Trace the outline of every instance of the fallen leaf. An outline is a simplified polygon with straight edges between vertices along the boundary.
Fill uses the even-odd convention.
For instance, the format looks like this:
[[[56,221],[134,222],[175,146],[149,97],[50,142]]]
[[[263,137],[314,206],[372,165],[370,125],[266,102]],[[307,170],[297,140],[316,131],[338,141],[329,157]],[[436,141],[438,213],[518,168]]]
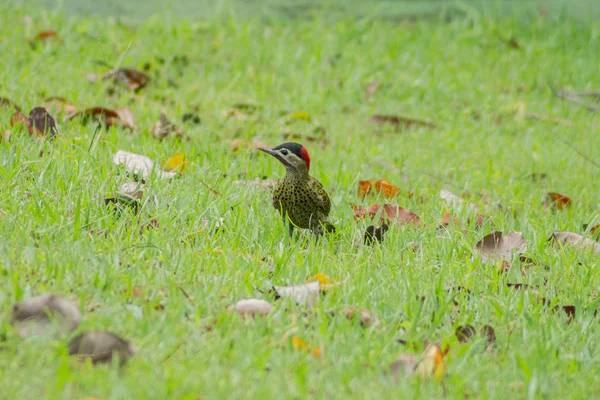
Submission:
[[[431,344],[426,347],[420,360],[415,369],[416,372],[423,377],[433,377],[437,380],[440,380],[443,376],[446,370],[443,359],[444,355],[439,344]]]
[[[45,294],[40,296],[17,302],[13,307],[11,321],[19,336],[23,338],[49,333],[53,336],[58,336],[66,334],[74,330],[78,327],[81,317],[79,310],[76,306],[61,297],[50,294]]]
[[[398,187],[383,179],[375,181],[359,181],[358,194],[359,197],[363,197],[373,190],[376,192],[384,195],[384,197],[393,197],[401,193],[401,189]]]
[[[455,331],[455,335],[460,343],[466,343],[472,339],[476,334],[476,330],[473,326],[469,325],[465,325],[463,326],[458,326]]]
[[[45,30],[37,33],[34,38],[30,39],[28,42],[32,49],[35,49],[37,43],[40,42],[52,39],[53,40],[60,40],[60,36],[59,36],[57,31],[55,30]]]
[[[511,232],[504,236],[500,230],[487,235],[475,245],[475,249],[481,256],[482,262],[495,261],[502,259],[507,260],[511,260],[513,251],[515,251],[519,254],[525,253],[527,248],[525,238],[521,232]]]
[[[68,349],[69,355],[78,356],[81,360],[90,359],[93,364],[112,362],[113,357],[118,357],[121,366],[138,351],[135,346],[119,336],[111,332],[105,331],[93,331],[79,334],[68,345]]]
[[[178,172],[182,174],[185,174],[187,167],[188,162],[185,156],[185,153],[180,153],[171,157],[162,163],[162,170],[170,172]]]
[[[58,33],[56,30],[47,30],[43,31],[40,31],[35,37],[36,40],[44,40],[54,38],[54,39],[59,38]]]
[[[8,141],[10,139],[11,131],[9,130],[4,130],[2,134],[2,136],[0,136],[0,143],[5,140]]]
[[[420,218],[414,213],[399,206],[390,204],[375,204],[367,207],[357,206],[352,206],[354,212],[354,216],[357,220],[367,216],[375,218],[382,208],[380,219],[380,223],[388,223],[395,222],[402,225],[409,224],[420,225]]]
[[[133,116],[130,110],[126,108],[122,108],[117,110],[113,110],[102,107],[92,107],[80,112],[76,112],[69,115],[64,119],[71,120],[77,117],[81,117],[83,123],[86,123],[90,119],[99,122],[108,127],[119,125],[131,129],[135,128],[135,123],[133,120]],[[124,119],[121,119],[123,115]]]
[[[321,287],[322,286],[326,286],[331,284],[332,283],[329,276],[325,274],[321,273],[318,273],[313,276],[308,278],[306,282],[318,281]]]
[[[366,231],[364,235],[364,245],[370,245],[374,243],[382,243],[384,235],[388,230],[389,226],[385,223],[380,226],[371,225],[367,227]]]
[[[249,316],[253,317],[258,316],[265,316],[269,314],[272,308],[269,302],[259,299],[244,299],[238,301],[230,307],[230,310],[236,312],[242,316]]]
[[[320,281],[315,281],[303,285],[287,286],[273,286],[273,289],[276,295],[275,299],[282,298],[291,299],[300,305],[305,304],[311,309],[317,301],[320,290]]]
[[[19,111],[15,111],[15,112],[11,117],[11,127],[14,127],[20,125],[28,129],[29,134],[31,135],[33,131],[32,128],[31,123],[29,119],[26,115]]]
[[[362,327],[370,327],[378,323],[378,318],[372,314],[370,310],[364,308],[360,308],[351,306],[349,307],[345,307],[339,310],[339,314],[347,319],[351,320],[358,319]]]
[[[178,139],[184,138],[184,132],[181,128],[177,128],[175,124],[168,120],[165,112],[161,111],[160,115],[159,120],[154,126],[150,128],[150,133],[156,138],[162,140],[168,137],[175,137]]]
[[[114,164],[118,166],[121,165],[125,166],[126,171],[134,175],[141,176],[142,179],[147,179],[151,174],[154,168],[154,164],[153,160],[146,156],[141,155],[121,150],[118,150],[113,157]],[[157,176],[161,178],[170,179],[176,176],[178,172],[168,171],[157,170]]]
[[[489,325],[484,325],[481,329],[481,336],[485,338],[486,340],[486,348],[489,349],[494,345],[496,341],[496,337],[495,332],[493,327]]]
[[[50,137],[54,137],[58,133],[55,119],[49,114],[45,108],[41,107],[36,107],[31,110],[29,117],[29,120],[32,128],[38,137],[49,135]]]
[[[600,243],[576,233],[571,232],[559,231],[555,231],[547,241],[557,244],[568,245],[578,249],[585,250],[593,250],[594,254],[600,253]]]
[[[424,126],[434,128],[437,126],[434,123],[406,116],[392,115],[375,114],[370,118],[374,123],[382,125],[391,125],[397,128],[402,127],[409,128],[413,126]]]
[[[566,196],[554,192],[550,192],[549,194],[548,192],[546,204],[555,206],[558,210],[562,210],[571,206],[572,202],[570,198]]]
[[[149,76],[143,72],[128,68],[119,68],[110,71],[101,76],[103,80],[112,80],[121,84],[129,89],[137,91],[146,86],[151,80]],[[93,74],[89,74],[88,79],[92,82],[97,81],[98,76]]]
[[[140,200],[142,199],[144,193],[145,185],[139,182],[135,181],[128,181],[121,185],[119,189],[118,194],[126,196]]]
[[[125,128],[133,129],[137,126],[136,125],[133,114],[130,109],[126,107],[125,107],[114,109],[117,114],[121,123]]]
[[[590,225],[588,224],[582,224],[584,225],[582,227],[584,231],[590,231],[588,232],[592,235],[596,235],[600,234],[600,224],[595,225],[590,227]]]

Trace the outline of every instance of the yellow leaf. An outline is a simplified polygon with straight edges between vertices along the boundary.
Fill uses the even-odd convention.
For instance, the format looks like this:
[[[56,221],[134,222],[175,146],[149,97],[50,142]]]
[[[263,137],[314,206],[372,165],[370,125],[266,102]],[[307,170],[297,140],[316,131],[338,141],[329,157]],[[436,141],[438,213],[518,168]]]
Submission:
[[[307,279],[307,282],[319,281],[321,287],[322,286],[329,285],[331,284],[330,277],[327,275],[322,273],[318,273],[313,276]]]
[[[312,119],[309,113],[304,111],[298,111],[289,115],[289,118],[293,120],[302,120],[309,121],[309,123]]]
[[[168,171],[174,171],[179,172],[183,174],[186,172],[187,166],[187,161],[185,157],[185,153],[180,153],[171,157],[165,161],[162,165],[163,170]]]
[[[292,345],[293,349],[297,351],[299,350],[303,350],[307,349],[308,345],[304,340],[298,337],[294,336],[293,338],[292,336]]]
[[[322,356],[322,352],[319,346],[315,346],[312,352],[314,357],[315,356],[317,358],[321,358]]]
[[[416,368],[416,372],[420,374],[423,377],[429,377],[433,376],[438,382],[442,378],[445,372],[445,367],[443,359],[443,354],[439,345],[435,344],[430,344],[424,351],[421,360]]]

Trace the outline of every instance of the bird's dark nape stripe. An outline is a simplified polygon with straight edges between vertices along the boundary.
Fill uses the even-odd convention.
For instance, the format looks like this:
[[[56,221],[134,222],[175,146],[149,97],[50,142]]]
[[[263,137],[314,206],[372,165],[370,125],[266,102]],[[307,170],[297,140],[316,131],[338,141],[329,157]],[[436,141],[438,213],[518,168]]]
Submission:
[[[284,148],[290,151],[299,157],[303,159],[303,154],[302,156],[301,150],[303,146],[301,144],[294,142],[286,142],[275,147],[274,150],[279,150]]]

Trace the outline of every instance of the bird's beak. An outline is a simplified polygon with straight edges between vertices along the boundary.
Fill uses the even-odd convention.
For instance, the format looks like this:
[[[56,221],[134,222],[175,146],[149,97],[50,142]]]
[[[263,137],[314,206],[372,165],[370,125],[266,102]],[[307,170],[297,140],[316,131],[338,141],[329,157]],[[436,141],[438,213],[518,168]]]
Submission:
[[[269,148],[263,147],[261,147],[258,149],[273,156],[277,157],[275,152]]]
[[[287,167],[291,165],[286,161],[286,160],[281,157],[279,153],[275,151],[270,148],[260,147],[259,150],[271,155],[281,162],[283,165]]]

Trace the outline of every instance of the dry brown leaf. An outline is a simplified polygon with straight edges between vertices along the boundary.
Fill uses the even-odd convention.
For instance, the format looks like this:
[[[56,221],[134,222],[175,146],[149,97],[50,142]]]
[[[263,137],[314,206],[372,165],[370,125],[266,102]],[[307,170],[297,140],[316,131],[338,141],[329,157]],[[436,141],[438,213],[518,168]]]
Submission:
[[[355,219],[361,219],[368,215],[371,218],[375,218],[382,208],[380,219],[380,223],[397,223],[401,225],[409,224],[420,225],[420,219],[416,214],[399,206],[390,204],[374,204],[367,207],[357,206],[352,206]]]
[[[151,80],[149,76],[143,72],[128,68],[120,68],[109,71],[102,76],[102,79],[107,80],[109,79],[119,83],[131,90],[139,90],[146,86]],[[92,74],[88,78],[92,81],[96,80],[98,77]]]
[[[370,245],[376,243],[381,243],[383,240],[385,234],[389,228],[388,224],[383,224],[377,227],[373,225],[368,226],[365,232],[364,236],[363,241],[365,245]]]
[[[363,197],[373,190],[374,191],[383,195],[388,198],[393,197],[401,193],[401,189],[398,187],[383,179],[375,181],[359,181],[358,194],[359,197]]]
[[[600,243],[576,233],[571,232],[559,231],[555,231],[548,240],[553,243],[556,244],[568,245],[578,249],[585,250],[592,250],[596,254],[600,253]]]
[[[494,345],[496,341],[496,337],[495,332],[493,327],[489,325],[484,325],[481,329],[481,334],[486,340],[486,345],[487,349],[489,349]]]
[[[230,310],[238,313],[242,316],[249,316],[253,317],[258,316],[265,316],[269,314],[272,308],[270,303],[264,300],[258,299],[244,299],[240,300],[230,307]]]
[[[76,112],[69,115],[64,119],[71,120],[77,117],[81,117],[84,124],[89,118],[103,124],[108,128],[114,125],[122,125],[124,128],[135,129],[135,123],[132,112],[127,108],[121,108],[114,110],[101,107],[92,107],[80,112]]]
[[[300,305],[306,304],[309,308],[313,307],[318,299],[318,297],[320,290],[320,281],[316,281],[305,284],[292,286],[273,286],[273,289],[276,295],[275,299],[282,298],[291,299]]]
[[[181,139],[185,137],[183,129],[179,128],[167,118],[166,114],[163,110],[160,115],[159,120],[151,129],[150,127],[150,133],[156,138],[162,140],[168,137],[176,137],[177,139]]]
[[[56,30],[45,30],[37,33],[34,38],[30,39],[28,42],[32,49],[35,49],[36,44],[43,41],[50,40],[55,40],[60,41],[61,39]]]
[[[45,108],[41,107],[36,107],[31,110],[29,117],[29,119],[32,128],[38,137],[49,135],[51,137],[55,136],[58,133],[55,119],[49,114]]]
[[[546,205],[551,205],[555,206],[558,210],[562,210],[571,206],[572,202],[570,198],[566,196],[553,192],[551,192],[547,194]]]
[[[119,336],[111,332],[103,331],[92,331],[83,333],[75,337],[68,345],[69,355],[78,356],[81,360],[90,359],[93,364],[106,363],[111,362],[113,358],[118,357],[121,366],[138,351],[135,346]]]
[[[466,343],[472,339],[476,334],[476,329],[472,326],[467,324],[467,325],[462,326],[458,326],[455,331],[455,335],[460,343]]]
[[[513,251],[515,251],[519,254],[526,253],[526,240],[521,232],[511,232],[504,236],[501,231],[496,231],[485,236],[476,244],[475,249],[481,256],[483,262],[491,261],[506,260],[511,260]]]
[[[58,336],[66,334],[76,329],[79,324],[81,317],[79,310],[75,305],[60,297],[50,294],[45,294],[40,296],[21,301],[17,303],[13,306],[12,317],[11,321],[19,336],[23,338],[42,335],[48,333],[54,336]]]
[[[118,150],[113,157],[114,164],[118,166],[121,165],[125,166],[126,171],[134,175],[139,175],[142,179],[146,179],[151,175],[154,168],[154,164],[153,160],[146,156],[141,155],[121,150]],[[157,170],[157,175],[159,178],[170,179],[176,176],[178,172]]]
[[[374,123],[382,125],[391,125],[397,128],[403,127],[405,128],[409,128],[413,126],[424,126],[432,128],[437,127],[434,123],[406,116],[392,115],[375,114],[370,118]]]

